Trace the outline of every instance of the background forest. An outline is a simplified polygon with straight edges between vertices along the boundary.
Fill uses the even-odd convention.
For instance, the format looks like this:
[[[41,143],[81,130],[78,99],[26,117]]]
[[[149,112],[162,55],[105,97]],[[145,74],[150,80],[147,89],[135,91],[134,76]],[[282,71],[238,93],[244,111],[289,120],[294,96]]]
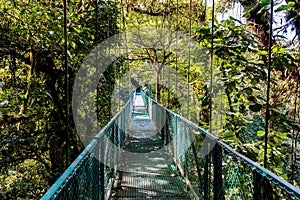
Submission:
[[[75,76],[84,59],[95,45],[114,34],[137,27],[161,27],[184,32],[191,35],[199,47],[207,49],[213,56],[214,68],[224,89],[221,97],[214,100],[223,107],[221,126],[215,127],[214,133],[238,151],[262,165],[264,161],[264,146],[267,78],[270,19],[270,0],[218,0],[215,5],[214,22],[212,22],[212,4],[208,1],[165,0],[161,1],[149,0],[106,1],[78,0],[68,1],[67,15],[68,45],[68,62],[64,64],[64,55],[65,51],[63,1],[41,0],[0,0],[0,187],[0,199],[39,199],[80,152],[84,147],[77,134],[72,116],[71,94]],[[270,110],[269,130],[267,150],[267,169],[300,188],[300,150],[299,137],[300,99],[299,95],[300,69],[299,65],[300,11],[300,0],[275,1],[272,44],[271,77],[269,106]],[[125,93],[134,87],[121,83],[122,77],[129,70],[165,53],[154,51],[149,53],[133,52],[119,59],[109,67],[100,79],[96,98],[99,124],[104,126],[124,102],[118,102],[118,108],[112,107],[114,85],[125,85],[119,91]],[[203,79],[206,75],[196,63],[188,68],[186,64],[176,65],[172,57],[161,60],[162,64],[167,64],[185,78],[200,105],[191,109],[195,112],[186,117],[207,129],[209,124],[209,107],[210,97],[208,83]],[[151,85],[151,92],[157,100],[165,106],[184,115],[186,107],[194,103],[178,106],[178,100],[174,95],[177,87],[166,89],[157,85]],[[194,115],[200,115],[197,120]]]

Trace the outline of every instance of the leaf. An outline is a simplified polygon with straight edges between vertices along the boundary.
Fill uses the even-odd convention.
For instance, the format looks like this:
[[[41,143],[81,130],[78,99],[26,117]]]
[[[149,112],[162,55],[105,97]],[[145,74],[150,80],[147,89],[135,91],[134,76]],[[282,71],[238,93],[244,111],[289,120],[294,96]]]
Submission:
[[[20,13],[20,15],[23,15],[25,13],[26,9],[27,8],[23,8]]]
[[[265,135],[265,131],[261,130],[258,130],[260,131],[257,131],[257,136],[260,137]]]
[[[25,95],[23,94],[18,94],[18,96],[22,99],[26,98],[25,97]]]
[[[278,52],[279,53],[284,53],[285,52],[285,48],[283,48],[281,47]]]
[[[76,43],[73,41],[70,42],[72,48],[75,49],[76,47]]]
[[[241,21],[231,16],[229,16],[229,19],[233,21],[240,23],[238,24],[243,24]]]
[[[249,95],[248,97],[247,95],[247,99],[250,101],[255,102],[256,100],[256,99],[253,95]]]
[[[291,1],[287,3],[289,4],[288,5],[291,7],[295,5],[295,2]]]
[[[63,37],[60,43],[60,45],[63,45],[65,43],[65,39]]]
[[[286,138],[287,137],[287,133],[278,133],[277,136],[282,139]]]
[[[284,112],[276,108],[272,107],[271,106],[270,111],[274,112],[274,114],[282,115],[286,114]]]
[[[287,37],[279,34],[277,34],[273,36],[274,38],[283,39],[289,39]]]
[[[265,6],[270,4],[270,0],[261,0],[260,3],[261,6],[264,7],[265,7]]]
[[[237,140],[235,133],[232,131],[227,131],[222,135],[221,136],[222,139],[226,139],[226,141],[230,141],[231,140],[235,142],[238,142],[238,138]]]
[[[281,167],[277,167],[276,166],[275,171],[282,173],[282,168]]]
[[[255,3],[253,4],[252,4],[248,6],[244,9],[244,13],[243,17],[247,18],[250,14],[252,12],[257,9],[257,8],[259,5],[259,3]]]
[[[289,9],[295,5],[295,2],[288,2],[288,4],[286,5],[282,5],[278,7],[275,11],[276,12],[285,11]]]
[[[245,88],[244,91],[246,94],[250,96],[251,94],[252,96],[253,90],[253,89],[249,87],[247,88]]]
[[[253,104],[249,106],[249,109],[254,112],[259,112],[261,110],[262,106],[261,104],[257,103],[255,104]]]
[[[79,29],[75,27],[73,27],[73,28],[76,33],[80,33],[81,32],[80,29]]]
[[[257,52],[258,55],[262,56],[263,55],[267,55],[268,53],[268,52],[264,50],[262,51]]]
[[[279,47],[278,46],[274,46],[272,50],[274,53],[277,53],[279,49]]]

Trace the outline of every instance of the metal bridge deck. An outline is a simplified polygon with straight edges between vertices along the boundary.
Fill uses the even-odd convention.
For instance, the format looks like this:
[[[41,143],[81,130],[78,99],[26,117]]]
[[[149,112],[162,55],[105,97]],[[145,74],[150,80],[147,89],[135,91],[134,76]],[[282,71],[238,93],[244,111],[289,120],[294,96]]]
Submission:
[[[120,199],[124,200],[135,199],[191,199],[185,187],[185,185],[175,167],[158,134],[155,126],[148,115],[145,105],[141,96],[137,94],[134,100],[132,118],[128,130],[126,131],[127,137],[125,141],[125,145],[121,154],[121,158],[119,166],[120,174],[113,187],[111,199]]]

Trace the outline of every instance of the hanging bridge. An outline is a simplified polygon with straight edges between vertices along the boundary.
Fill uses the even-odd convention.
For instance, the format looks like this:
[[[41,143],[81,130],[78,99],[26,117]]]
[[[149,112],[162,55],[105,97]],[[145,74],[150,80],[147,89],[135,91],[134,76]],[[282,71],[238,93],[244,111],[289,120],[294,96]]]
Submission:
[[[42,198],[43,200],[50,199],[173,199],[293,199],[300,199],[300,191],[290,184],[259,165],[253,161],[237,152],[219,139],[181,116],[176,114],[162,106],[144,94],[141,90],[137,89],[125,106],[94,138],[84,150],[53,185]]]

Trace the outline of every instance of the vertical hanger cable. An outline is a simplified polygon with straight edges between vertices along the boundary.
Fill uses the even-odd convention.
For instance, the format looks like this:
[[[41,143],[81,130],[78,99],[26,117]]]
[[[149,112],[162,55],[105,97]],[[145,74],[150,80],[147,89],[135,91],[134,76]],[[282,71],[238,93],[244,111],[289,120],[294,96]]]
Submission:
[[[68,73],[69,75],[68,66],[68,41],[67,22],[67,0],[65,0],[63,1],[64,7],[63,11],[64,19],[64,41],[65,39],[64,46],[64,60],[65,76],[66,94],[66,148],[65,152],[66,156],[66,166],[70,165],[69,164],[69,105],[69,86]]]
[[[211,36],[211,46],[210,69],[210,82],[209,93],[210,97],[209,108],[209,132],[212,133],[212,102],[213,94],[212,96],[213,90],[213,62],[214,56],[213,58],[214,51],[213,53],[214,47],[214,41],[213,43],[214,35],[214,26],[215,16],[214,18],[215,12],[215,4],[214,0],[212,0],[212,19]]]
[[[189,3],[189,31],[188,35],[189,33],[188,44],[188,64],[187,81],[187,119],[190,119],[190,113],[189,109],[190,103],[189,104],[190,98],[190,67],[191,61],[190,56],[191,46],[190,48],[191,44],[191,32],[192,18],[191,20],[192,16],[192,0],[190,0]]]
[[[271,62],[272,55],[271,57],[272,49],[272,39],[273,29],[272,31],[273,17],[274,2],[275,1],[271,0],[270,17],[269,33],[269,37],[268,56],[268,63],[267,82],[267,88],[266,107],[265,122],[265,126],[264,151],[264,167],[267,168],[267,148],[269,128],[269,124],[270,112],[269,108],[270,94],[270,77],[272,61]]]

